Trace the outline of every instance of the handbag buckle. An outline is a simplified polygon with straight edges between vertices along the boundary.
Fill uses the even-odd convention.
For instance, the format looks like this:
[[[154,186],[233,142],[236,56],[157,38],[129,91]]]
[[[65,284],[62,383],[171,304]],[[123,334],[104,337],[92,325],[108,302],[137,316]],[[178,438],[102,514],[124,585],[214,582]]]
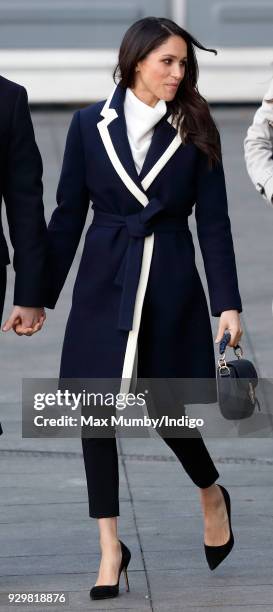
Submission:
[[[252,404],[255,405],[255,404],[256,399],[255,392],[254,388],[251,382],[249,382],[249,396]]]
[[[259,401],[257,397],[256,398],[255,390],[252,383],[249,380],[249,395],[251,403],[255,406],[256,404],[259,411],[261,411],[261,409]]]
[[[218,362],[219,369],[219,373],[221,376],[225,376],[230,375],[230,369],[227,365],[225,357],[225,353],[223,353],[219,359]]]

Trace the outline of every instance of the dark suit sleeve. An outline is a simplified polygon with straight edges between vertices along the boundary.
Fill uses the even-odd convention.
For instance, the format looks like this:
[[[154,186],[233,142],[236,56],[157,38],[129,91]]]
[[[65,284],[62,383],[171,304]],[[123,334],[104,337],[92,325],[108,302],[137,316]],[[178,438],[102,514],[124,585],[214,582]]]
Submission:
[[[81,137],[80,126],[80,111],[77,111],[73,116],[68,132],[60,178],[57,191],[57,206],[52,215],[48,228],[49,254],[50,284],[46,306],[50,308],[54,308],[71,266],[76,252],[85,223],[89,205],[89,191],[86,185],[84,154]]]
[[[220,316],[223,311],[234,309],[242,313],[242,305],[239,291],[234,249],[228,207],[224,172],[222,161],[209,170],[207,156],[199,150],[198,161],[195,214],[197,226],[197,234],[203,258],[209,293],[211,314],[216,317]]]
[[[16,273],[14,295],[14,305],[37,307],[44,305],[45,293],[46,235],[46,225],[44,217],[42,174],[43,169],[41,157],[35,139],[34,132],[28,104],[27,91],[20,86],[17,96],[13,113],[6,168],[3,193],[6,206],[10,237],[14,252],[13,264]]]

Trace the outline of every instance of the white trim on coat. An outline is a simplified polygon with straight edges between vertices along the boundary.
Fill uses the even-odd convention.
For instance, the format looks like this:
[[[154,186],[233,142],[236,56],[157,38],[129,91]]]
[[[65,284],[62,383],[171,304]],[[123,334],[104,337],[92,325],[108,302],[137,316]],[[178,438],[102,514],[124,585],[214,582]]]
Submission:
[[[109,107],[115,90],[117,86],[117,84],[104,104],[101,115],[105,118],[96,124],[98,128],[106,151],[111,162],[117,173],[127,188],[132,194],[144,207],[148,204],[149,200],[144,192],[148,189],[154,180],[181,144],[183,144],[180,134],[176,127],[176,134],[170,144],[148,173],[141,182],[144,191],[142,192],[126,171],[119,158],[116,152],[108,130],[108,126],[118,115],[115,109]],[[128,334],[127,344],[124,359],[120,392],[125,394],[129,393],[132,377],[137,348],[138,335],[141,321],[142,309],[148,281],[154,245],[154,233],[149,236],[145,237],[141,269],[134,310],[134,314],[132,328]],[[168,117],[169,124],[173,118]]]

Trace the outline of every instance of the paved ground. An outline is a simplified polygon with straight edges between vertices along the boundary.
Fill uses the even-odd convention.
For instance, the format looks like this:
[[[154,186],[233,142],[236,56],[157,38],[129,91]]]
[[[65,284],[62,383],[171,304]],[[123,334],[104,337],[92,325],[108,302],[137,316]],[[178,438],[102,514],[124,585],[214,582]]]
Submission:
[[[127,594],[121,577],[121,596],[110,602],[89,602],[89,588],[95,582],[99,559],[96,521],[88,517],[87,497],[80,443],[75,439],[41,440],[21,439],[20,402],[22,377],[57,377],[64,328],[71,301],[71,290],[80,256],[80,249],[55,312],[48,311],[46,328],[33,338],[17,338],[14,334],[2,335],[0,340],[1,378],[0,394],[2,419],[5,433],[1,440],[0,557],[0,589],[5,592],[48,591],[65,591],[69,593],[69,611],[104,610],[171,611],[273,612],[273,535],[272,524],[273,480],[273,438],[223,439],[210,439],[206,442],[221,476],[219,480],[230,490],[232,501],[235,546],[230,556],[212,573],[207,566],[203,549],[203,527],[198,492],[169,449],[159,438],[119,439],[121,515],[119,521],[119,534],[132,551],[129,575],[131,592]],[[273,256],[273,210],[257,194],[248,179],[242,157],[242,140],[255,109],[215,109],[215,115],[221,130],[230,210],[244,311],[242,317],[244,332],[243,345],[246,355],[255,362],[261,376],[273,378],[272,342]],[[65,135],[72,112],[56,113],[34,113],[34,120],[38,141],[44,161],[45,197],[46,213],[48,220],[54,207],[57,179],[61,164]],[[9,269],[9,287],[5,311],[8,315],[13,275]],[[202,260],[196,243],[198,265],[203,276]],[[1,612],[11,609],[2,603]],[[213,319],[215,333],[217,319]],[[45,610],[44,605],[35,609]]]

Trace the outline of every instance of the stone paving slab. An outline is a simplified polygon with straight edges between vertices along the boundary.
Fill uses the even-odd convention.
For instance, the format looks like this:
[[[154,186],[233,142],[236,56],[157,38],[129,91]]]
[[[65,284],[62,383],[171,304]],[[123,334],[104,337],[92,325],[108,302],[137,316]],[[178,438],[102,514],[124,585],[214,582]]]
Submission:
[[[202,605],[206,605],[211,607],[212,610],[215,605],[231,605],[235,606],[242,605],[246,606],[255,604],[259,607],[263,605],[272,605],[273,591],[273,584],[259,585],[253,585],[249,584],[244,588],[241,586],[232,586],[232,588],[222,585],[220,589],[211,585],[211,587],[206,587],[202,584],[202,593],[201,597]],[[174,601],[176,603],[181,598],[184,609],[193,605],[200,604],[200,588],[199,584],[188,587],[181,578],[180,573],[172,572],[164,572],[164,580],[161,573],[150,572],[149,576],[155,607],[160,603],[160,609],[163,610],[162,601],[162,590],[164,590],[164,603],[166,607]]]
[[[4,589],[2,578],[0,584],[1,590],[5,592],[28,592],[32,591],[39,592],[64,592],[68,593],[69,599],[69,606],[60,606],[53,608],[57,611],[64,610],[70,610],[74,612],[87,609],[92,610],[123,610],[121,609],[148,611],[150,608],[144,574],[142,571],[136,572],[131,571],[128,576],[130,587],[130,592],[126,593],[124,580],[122,575],[120,582],[120,597],[114,598],[110,601],[103,601],[91,602],[89,595],[89,591],[95,580],[95,575],[90,572],[82,572],[78,574],[73,571],[73,573],[51,574],[32,573],[31,575],[19,576],[10,576],[5,579]],[[42,612],[46,609],[53,609],[43,606],[35,606],[31,609]]]

